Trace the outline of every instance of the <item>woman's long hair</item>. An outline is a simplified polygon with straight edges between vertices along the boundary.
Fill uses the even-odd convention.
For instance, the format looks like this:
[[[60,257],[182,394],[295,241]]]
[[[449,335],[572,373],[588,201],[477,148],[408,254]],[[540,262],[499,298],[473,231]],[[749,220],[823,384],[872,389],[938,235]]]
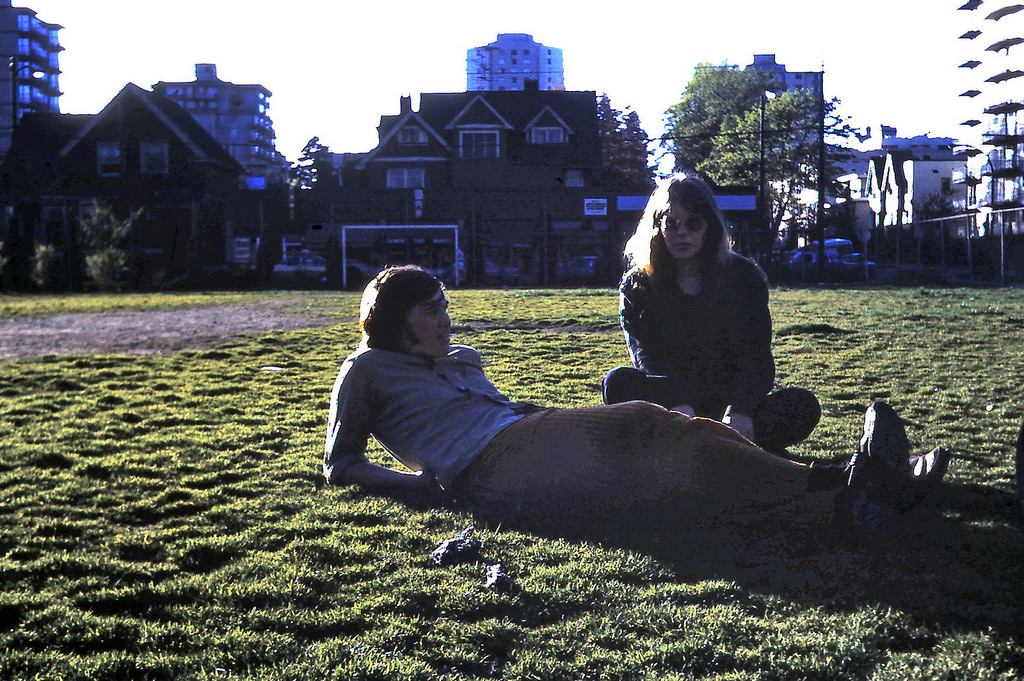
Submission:
[[[724,218],[711,188],[703,179],[692,173],[676,173],[660,181],[650,198],[643,214],[634,232],[624,247],[624,253],[627,263],[627,270],[640,269],[652,278],[673,269],[660,227],[662,219],[674,202],[703,218],[706,224],[703,246],[697,257],[703,279],[713,281],[732,253]]]

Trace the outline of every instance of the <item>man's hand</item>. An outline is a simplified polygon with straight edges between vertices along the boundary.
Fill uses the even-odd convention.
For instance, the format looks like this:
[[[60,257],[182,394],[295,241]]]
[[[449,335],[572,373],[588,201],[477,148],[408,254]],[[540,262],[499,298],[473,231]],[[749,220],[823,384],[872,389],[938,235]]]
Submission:
[[[398,471],[367,462],[360,462],[347,467],[343,473],[344,482],[357,484],[371,492],[390,497],[418,507],[435,507],[450,502],[450,498],[438,484],[432,472],[428,471],[408,472]]]

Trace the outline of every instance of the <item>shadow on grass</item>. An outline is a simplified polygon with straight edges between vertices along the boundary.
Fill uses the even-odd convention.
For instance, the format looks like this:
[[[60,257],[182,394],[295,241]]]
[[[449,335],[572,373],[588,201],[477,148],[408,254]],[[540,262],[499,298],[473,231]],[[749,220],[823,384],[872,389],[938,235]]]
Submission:
[[[577,527],[504,527],[552,539],[565,539],[627,550],[652,557],[672,570],[677,581],[729,580],[750,595],[778,596],[807,607],[818,607],[829,611],[850,612],[866,607],[878,610],[891,609],[904,613],[917,623],[942,630],[954,628],[1004,636],[1024,645],[1024,521],[1013,494],[978,485],[949,484],[933,492],[918,508],[901,517],[897,527],[856,537],[842,536],[830,529],[788,528],[723,522],[712,526],[683,526],[666,521],[596,530]],[[735,601],[735,591],[722,598]]]

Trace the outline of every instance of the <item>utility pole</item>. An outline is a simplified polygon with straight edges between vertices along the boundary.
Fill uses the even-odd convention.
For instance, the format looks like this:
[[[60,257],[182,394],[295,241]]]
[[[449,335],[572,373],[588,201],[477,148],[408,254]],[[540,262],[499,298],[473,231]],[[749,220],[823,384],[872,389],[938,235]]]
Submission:
[[[816,218],[817,222],[816,228],[818,240],[818,247],[817,260],[819,280],[824,281],[825,277],[825,260],[826,256],[825,241],[825,196],[826,176],[825,117],[826,109],[823,83],[824,79],[824,68],[823,66],[819,76],[818,86],[819,102],[819,139],[818,178],[818,194]]]

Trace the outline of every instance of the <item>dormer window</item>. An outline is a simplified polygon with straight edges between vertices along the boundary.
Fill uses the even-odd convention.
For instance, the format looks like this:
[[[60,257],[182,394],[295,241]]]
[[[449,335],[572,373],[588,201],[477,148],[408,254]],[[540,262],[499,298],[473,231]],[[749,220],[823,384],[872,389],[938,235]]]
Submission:
[[[565,132],[563,128],[559,127],[551,127],[537,126],[530,129],[530,144],[565,144]]]
[[[423,145],[427,143],[427,134],[425,130],[420,127],[414,126],[405,126],[398,131],[398,143],[405,145]]]
[[[500,157],[499,148],[499,133],[495,131],[459,131],[459,149],[461,158],[496,158]]]

